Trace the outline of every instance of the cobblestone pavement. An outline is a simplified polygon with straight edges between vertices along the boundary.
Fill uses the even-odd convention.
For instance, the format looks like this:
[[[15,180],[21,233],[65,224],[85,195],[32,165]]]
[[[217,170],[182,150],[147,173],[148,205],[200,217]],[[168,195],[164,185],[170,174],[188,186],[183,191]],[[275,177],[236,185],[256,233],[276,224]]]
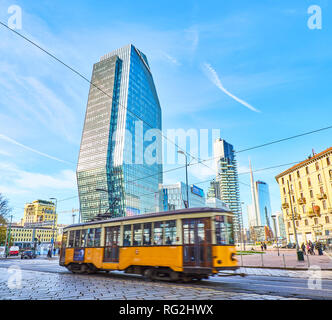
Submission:
[[[249,293],[227,292],[196,286],[165,283],[140,281],[136,279],[118,279],[103,277],[92,275],[76,275],[69,273],[52,273],[18,269],[21,274],[21,283],[17,271],[11,271],[8,268],[0,267],[0,300],[78,300],[78,299],[91,300],[198,300],[294,300],[294,298],[288,298],[272,295],[266,295]]]

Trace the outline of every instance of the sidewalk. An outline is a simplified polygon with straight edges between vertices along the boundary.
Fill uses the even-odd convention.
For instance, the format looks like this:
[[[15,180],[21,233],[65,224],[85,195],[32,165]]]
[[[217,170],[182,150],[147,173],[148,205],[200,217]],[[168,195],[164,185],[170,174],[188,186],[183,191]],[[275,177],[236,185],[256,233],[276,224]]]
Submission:
[[[324,251],[324,255],[320,256],[316,254],[317,255],[304,255],[304,261],[297,261],[297,254],[295,249],[280,249],[280,255],[278,256],[277,249],[269,249],[263,253],[257,253],[249,255],[237,255],[239,266],[249,268],[266,268],[273,269],[296,270],[306,270],[313,266],[317,266],[323,270],[332,271],[332,254]]]
[[[321,279],[329,280],[332,280],[332,271],[321,270],[314,270],[314,271],[301,269],[295,270],[276,269],[266,268],[250,268],[242,267],[238,269],[237,269],[235,273],[243,273],[247,275],[248,276],[258,276],[281,277],[286,277],[308,279],[312,277],[313,271],[315,274],[317,278],[318,274]]]

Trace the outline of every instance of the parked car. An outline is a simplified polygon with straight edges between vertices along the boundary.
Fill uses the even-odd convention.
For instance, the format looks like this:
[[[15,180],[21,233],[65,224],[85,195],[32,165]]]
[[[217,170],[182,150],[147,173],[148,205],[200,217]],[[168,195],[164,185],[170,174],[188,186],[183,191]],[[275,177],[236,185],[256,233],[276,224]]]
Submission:
[[[27,251],[23,251],[21,254],[21,259],[33,259],[37,257],[35,253],[31,250],[25,250]]]
[[[18,256],[19,254],[19,247],[17,246],[11,246],[9,250],[9,256]]]

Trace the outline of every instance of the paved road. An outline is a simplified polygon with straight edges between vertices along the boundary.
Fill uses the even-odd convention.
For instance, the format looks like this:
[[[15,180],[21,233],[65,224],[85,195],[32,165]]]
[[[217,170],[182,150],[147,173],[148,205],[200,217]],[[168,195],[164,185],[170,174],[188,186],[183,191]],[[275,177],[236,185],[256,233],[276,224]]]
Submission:
[[[332,299],[332,280],[321,279],[321,288],[311,290],[308,286],[308,273],[301,272],[297,277],[291,276],[273,276],[273,270],[269,276],[252,274],[244,278],[238,277],[212,277],[208,280],[187,284],[156,282],[147,282],[139,276],[122,274],[122,272],[102,273],[91,275],[76,275],[59,266],[57,260],[38,259],[32,260],[12,260],[0,260],[0,299],[122,299],[142,299],[147,300],[170,299],[185,299],[189,300],[208,299],[243,299],[247,300],[258,299]],[[10,288],[8,284],[12,287],[13,283],[12,278],[15,274],[11,270],[15,265],[19,267],[22,273],[21,288]]]

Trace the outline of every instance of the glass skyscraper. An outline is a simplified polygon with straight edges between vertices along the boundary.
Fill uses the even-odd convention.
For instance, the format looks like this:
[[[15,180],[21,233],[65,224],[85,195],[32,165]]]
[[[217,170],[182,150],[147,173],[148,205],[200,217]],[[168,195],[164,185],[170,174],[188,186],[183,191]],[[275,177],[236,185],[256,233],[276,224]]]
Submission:
[[[218,195],[223,202],[227,204],[229,208],[234,214],[234,231],[238,242],[239,240],[240,231],[243,229],[241,216],[242,212],[241,207],[239,187],[237,167],[234,150],[232,145],[228,143],[224,140],[219,138],[214,143],[214,156],[216,163],[216,179],[217,185],[219,189]]]
[[[259,214],[259,225],[262,226],[267,226],[271,229],[271,211],[270,198],[268,184],[262,181],[256,181],[257,201],[257,207]]]
[[[99,62],[94,64],[88,100],[77,169],[77,179],[82,221],[88,221],[100,213],[110,212],[115,216],[135,215],[159,210],[161,206],[160,187],[162,183],[161,144],[161,110],[151,71],[146,56],[131,44],[103,56]]]

